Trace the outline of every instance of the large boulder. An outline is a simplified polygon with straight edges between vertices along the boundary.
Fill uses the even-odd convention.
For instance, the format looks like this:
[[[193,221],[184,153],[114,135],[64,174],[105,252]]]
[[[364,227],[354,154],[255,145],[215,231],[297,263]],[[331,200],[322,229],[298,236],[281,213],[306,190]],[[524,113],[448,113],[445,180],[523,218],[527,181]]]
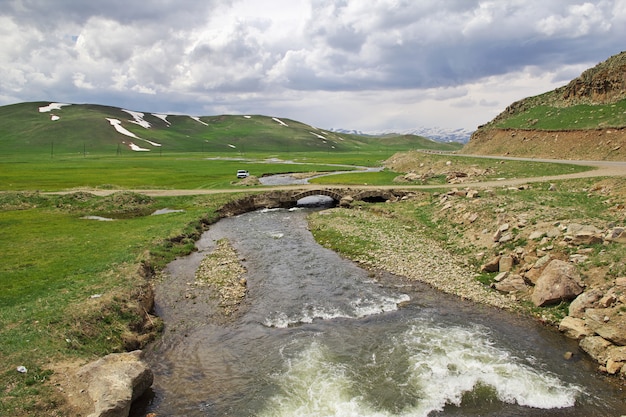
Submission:
[[[551,254],[547,254],[536,260],[530,269],[525,272],[524,277],[535,286],[542,272],[545,267],[552,259]]]
[[[558,303],[562,301],[570,301],[583,292],[580,276],[574,265],[564,261],[558,260],[552,260],[545,268],[537,281],[531,298],[534,304],[540,307]]]
[[[139,397],[153,384],[153,373],[141,359],[141,351],[134,351],[129,353],[110,354],[96,361],[83,366],[77,373],[78,378],[85,386],[88,393],[94,404],[95,411],[87,417],[128,417],[132,402]]]
[[[622,315],[619,308],[609,308],[605,309],[587,309],[585,313],[586,324],[596,333],[605,339],[610,341],[617,345],[623,346],[626,345],[626,316]]]
[[[569,307],[569,316],[577,318],[583,318],[584,314],[587,309],[595,307],[599,300],[602,298],[603,294],[600,290],[590,290],[582,293],[578,296],[572,302]]]
[[[605,364],[608,358],[608,350],[612,344],[608,341],[599,336],[588,336],[581,340],[579,345],[581,349],[591,356],[597,362],[603,365]]]
[[[515,274],[507,274],[503,279],[493,285],[496,290],[507,293],[524,292],[528,291],[528,287],[525,282],[522,276]]]
[[[591,225],[582,225],[573,223],[568,226],[564,239],[564,240],[569,243],[576,246],[581,245],[601,244],[603,240],[602,231]]]

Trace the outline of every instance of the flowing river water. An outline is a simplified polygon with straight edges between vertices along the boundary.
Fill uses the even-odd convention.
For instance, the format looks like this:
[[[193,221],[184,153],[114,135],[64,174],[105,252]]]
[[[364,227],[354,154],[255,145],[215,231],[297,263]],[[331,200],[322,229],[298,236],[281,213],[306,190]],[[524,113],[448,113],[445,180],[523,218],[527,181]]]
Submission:
[[[595,371],[596,366],[578,352],[576,343],[529,320],[442,294],[424,285],[382,273],[369,273],[317,244],[306,227],[307,209],[257,211],[219,221],[203,234],[196,253],[169,264],[166,277],[157,288],[157,312],[165,321],[164,337],[148,351],[146,359],[156,375],[151,395],[130,415],[185,416],[500,416],[616,416],[626,414],[625,394]],[[248,295],[238,318],[218,325],[214,319],[209,294],[188,296],[199,262],[225,237],[237,250],[247,270]],[[573,361],[562,358],[565,351],[575,352]]]

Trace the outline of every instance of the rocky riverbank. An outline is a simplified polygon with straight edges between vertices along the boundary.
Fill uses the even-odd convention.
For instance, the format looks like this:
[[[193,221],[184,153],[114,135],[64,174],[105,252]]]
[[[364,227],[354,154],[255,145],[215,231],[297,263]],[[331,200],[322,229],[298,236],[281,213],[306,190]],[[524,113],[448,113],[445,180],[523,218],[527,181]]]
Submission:
[[[559,329],[567,336],[580,341],[580,348],[598,362],[600,371],[626,378],[626,270],[623,259],[626,246],[626,232],[624,228],[623,181],[607,180],[591,185],[585,183],[543,184],[535,187],[525,186],[495,190],[454,189],[442,194],[417,194],[391,204],[361,206],[318,213],[311,217],[311,229],[321,242],[369,268],[377,268],[427,283],[442,291],[481,303],[513,311],[523,312]],[[560,198],[580,199],[570,207],[545,203]],[[592,207],[585,207],[585,198]],[[597,214],[598,205],[604,210]]]

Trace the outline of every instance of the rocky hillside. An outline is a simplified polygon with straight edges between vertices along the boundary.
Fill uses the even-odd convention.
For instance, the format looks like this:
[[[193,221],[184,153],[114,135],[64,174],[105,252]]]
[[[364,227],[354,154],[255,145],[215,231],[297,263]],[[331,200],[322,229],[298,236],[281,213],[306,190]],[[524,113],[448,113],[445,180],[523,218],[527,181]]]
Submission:
[[[586,71],[566,85],[541,95],[527,98],[514,103],[509,106],[488,124],[479,127],[463,150],[465,153],[488,154],[567,159],[597,159],[626,160],[626,52],[622,52]]]

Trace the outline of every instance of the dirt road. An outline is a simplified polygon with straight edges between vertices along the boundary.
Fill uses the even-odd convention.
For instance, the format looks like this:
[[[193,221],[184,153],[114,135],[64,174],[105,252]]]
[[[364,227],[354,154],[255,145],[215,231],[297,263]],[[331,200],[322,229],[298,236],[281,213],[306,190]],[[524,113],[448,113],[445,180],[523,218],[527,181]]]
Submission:
[[[450,157],[461,156],[476,158],[483,158],[503,160],[555,163],[589,166],[595,168],[588,171],[570,174],[549,176],[518,178],[508,178],[501,180],[496,180],[480,182],[469,182],[461,184],[417,185],[402,184],[382,186],[366,185],[349,185],[350,189],[428,189],[461,187],[482,188],[509,186],[514,186],[531,183],[556,181],[570,179],[600,177],[626,177],[626,161],[581,161],[523,158],[494,156],[466,155],[456,155],[450,154]],[[241,187],[225,189],[142,189],[126,190],[153,197],[170,196],[202,195],[251,191],[278,191],[334,188],[330,185],[302,184],[271,186],[259,188],[245,188]],[[98,190],[80,189],[84,191],[101,196],[109,195],[122,190]],[[72,191],[51,193],[56,194],[70,193],[76,190]],[[347,188],[346,186],[336,185],[340,187]]]

